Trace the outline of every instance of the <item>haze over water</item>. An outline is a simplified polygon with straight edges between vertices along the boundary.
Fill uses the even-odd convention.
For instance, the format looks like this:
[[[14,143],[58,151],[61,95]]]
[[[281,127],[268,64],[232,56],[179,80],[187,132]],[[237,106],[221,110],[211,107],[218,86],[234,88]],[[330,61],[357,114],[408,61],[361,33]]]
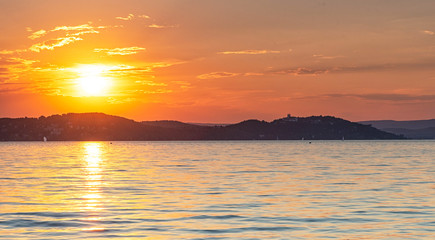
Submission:
[[[0,239],[103,239],[107,238],[130,239],[433,239],[435,220],[435,154],[434,141],[313,141],[311,145],[306,141],[233,141],[207,142],[95,142],[0,142]]]

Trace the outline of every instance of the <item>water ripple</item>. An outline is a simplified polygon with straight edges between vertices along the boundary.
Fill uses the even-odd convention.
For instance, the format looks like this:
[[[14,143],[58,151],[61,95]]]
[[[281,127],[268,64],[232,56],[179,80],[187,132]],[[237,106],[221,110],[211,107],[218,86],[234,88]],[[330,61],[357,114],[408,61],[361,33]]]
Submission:
[[[117,142],[113,144],[97,142],[0,143],[2,175],[0,179],[0,239],[16,240],[35,239],[53,240],[58,239],[106,239],[113,238],[134,240],[139,239],[243,239],[411,239],[432,240],[435,232],[435,197],[433,185],[435,141],[318,141],[314,144],[308,145],[301,141],[231,141],[211,142]]]

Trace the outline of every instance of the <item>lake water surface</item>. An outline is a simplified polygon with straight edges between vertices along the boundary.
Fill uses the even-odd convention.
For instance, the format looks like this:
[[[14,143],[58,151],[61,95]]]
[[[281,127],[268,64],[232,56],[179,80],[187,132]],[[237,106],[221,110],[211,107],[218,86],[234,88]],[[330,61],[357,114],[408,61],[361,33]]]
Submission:
[[[310,144],[306,141],[229,141],[213,142],[93,142],[0,142],[0,239],[261,239],[435,239],[435,141],[314,141]]]

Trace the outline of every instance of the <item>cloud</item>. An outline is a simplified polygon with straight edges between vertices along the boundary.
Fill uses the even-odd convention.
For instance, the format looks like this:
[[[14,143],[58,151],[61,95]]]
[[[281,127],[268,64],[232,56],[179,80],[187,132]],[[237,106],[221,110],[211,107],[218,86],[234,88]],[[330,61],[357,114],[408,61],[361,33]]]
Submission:
[[[0,67],[0,83],[5,82],[9,79],[9,70],[8,68]]]
[[[371,72],[377,71],[398,70],[398,71],[405,70],[416,70],[433,69],[435,66],[435,58],[428,58],[418,62],[413,62],[393,63],[368,65],[352,66],[344,66],[342,67],[330,66],[322,68],[311,68],[303,67],[293,68],[273,69],[269,70],[264,74],[278,74],[301,75],[317,75],[329,73],[348,73]]]
[[[139,80],[135,81],[135,83],[140,85],[155,86],[165,86],[166,88],[167,84],[165,83],[158,83],[153,81],[147,80]]]
[[[116,19],[120,20],[129,21],[127,20],[132,20],[134,18],[134,14],[130,14],[126,17],[116,17]]]
[[[435,32],[429,30],[425,30],[421,32],[428,35],[435,35]]]
[[[44,36],[51,32],[64,31],[68,32],[67,36],[75,36],[92,33],[100,33],[96,30],[99,29],[103,29],[108,27],[106,26],[92,26],[88,24],[81,24],[83,25],[71,26],[58,26],[52,29],[47,31],[43,29],[32,33],[28,38],[32,39],[32,40],[43,37]],[[77,33],[69,33],[69,32],[77,31]]]
[[[25,52],[28,50],[24,49],[18,49],[16,50],[2,50],[0,51],[0,55],[12,55],[12,54]]]
[[[269,50],[242,50],[238,51],[228,51],[218,52],[218,54],[222,54],[227,55],[232,54],[243,55],[241,54],[247,55],[251,55],[266,54],[277,53],[281,53],[281,51]]]
[[[204,74],[197,76],[197,78],[202,79],[213,79],[230,77],[241,76],[247,77],[250,76],[262,76],[266,75],[264,73],[254,72],[239,73],[223,72],[213,72],[205,74]]]
[[[167,25],[169,26],[154,24],[148,25],[149,28],[163,29],[166,28],[173,28],[177,26]]]
[[[41,37],[47,34],[47,31],[43,30],[38,30],[40,31],[33,32],[28,38],[32,39],[33,40]]]
[[[2,85],[6,83],[11,84],[17,84],[16,80],[23,79],[26,81],[29,79],[25,77],[24,78],[21,76],[25,76],[27,72],[31,71],[35,69],[33,64],[40,61],[35,60],[31,60],[17,57],[12,57],[4,59],[0,59],[0,83],[4,83]]]
[[[137,15],[135,16],[134,14],[130,14],[125,17],[116,17],[115,19],[127,21],[134,19],[135,17],[140,18],[146,19],[150,19],[150,16],[146,15]]]
[[[26,89],[25,87],[21,87],[19,88],[0,88],[0,93],[4,94],[8,94],[12,93],[19,92]],[[0,81],[1,83],[1,79]]]
[[[324,69],[315,69],[301,68],[297,68],[295,69],[288,69],[272,71],[264,72],[265,73],[259,72],[249,72],[243,73],[221,72],[213,72],[197,76],[197,78],[202,79],[213,79],[231,77],[242,76],[246,77],[253,76],[277,75],[291,75],[298,76],[302,75],[311,76],[315,76],[320,74],[324,74],[328,73],[328,70]]]
[[[53,30],[49,30],[52,32],[59,31],[77,31],[90,30],[102,28],[106,28],[103,26],[95,27],[91,26],[88,24],[81,24],[83,25],[73,26],[59,26],[55,27]]]
[[[326,60],[330,60],[339,58],[343,58],[345,56],[338,55],[340,56],[327,56],[320,54],[314,54],[313,57],[319,59]]]
[[[433,58],[428,58],[418,62],[413,62],[393,63],[373,65],[352,66],[348,67],[339,67],[331,68],[330,71],[333,72],[362,72],[373,71],[396,70],[414,70],[429,69],[433,69],[435,66],[435,59]]]
[[[102,29],[109,28],[106,26],[92,26],[89,23],[80,25],[72,26],[58,26],[48,31],[44,30],[40,30],[32,33],[29,37],[30,39],[34,40],[45,36],[49,33],[61,31],[66,32],[65,36],[53,39],[39,43],[33,44],[28,50],[35,52],[39,52],[42,50],[52,50],[55,48],[64,46],[70,44],[74,42],[84,40],[80,36],[87,34],[95,34],[99,33],[98,29]],[[25,50],[15,50],[15,52],[20,51],[27,51]]]
[[[146,15],[140,15],[136,17],[147,19],[150,19],[150,16]]]
[[[242,75],[239,73],[221,72],[214,72],[210,73],[204,74],[197,76],[197,78],[202,79],[214,79],[221,78],[232,77]]]
[[[252,72],[249,72],[247,73],[242,74],[245,76],[263,76],[266,74],[262,73]]]
[[[34,63],[39,62],[39,60],[33,60],[25,59],[16,57],[12,57],[6,60],[7,63],[16,64],[30,65]]]
[[[301,68],[289,69],[280,70],[269,72],[273,74],[292,75],[298,76],[301,75],[307,75],[314,76],[327,73],[331,70],[325,69],[312,69],[300,67]]]
[[[404,102],[417,101],[435,101],[435,95],[428,95],[410,94],[406,94],[386,93],[371,93],[367,94],[329,94],[323,95],[321,96],[328,97],[340,98],[345,97],[351,97],[365,100],[384,101]]]
[[[114,72],[149,72],[153,69],[150,67],[140,67],[128,66],[122,65],[112,69],[109,71]]]
[[[81,31],[76,33],[70,34],[72,33],[67,34],[67,36],[78,36],[88,34],[95,34],[99,33],[99,31],[93,30],[89,30],[87,31]]]
[[[129,14],[128,16],[124,17],[116,17],[116,19],[125,21],[129,21],[134,19],[137,18],[147,19],[151,19],[151,17],[147,15],[141,14],[143,15],[139,15]],[[164,25],[154,24],[150,24],[146,27],[158,29],[171,28],[175,27],[177,26],[171,25]]]
[[[145,73],[150,73],[156,68],[163,68],[185,63],[184,61],[174,61],[172,62],[159,62],[143,64],[142,66],[119,65],[111,67],[108,71],[115,73],[132,75],[137,74],[142,76]]]
[[[134,15],[132,14],[130,14],[126,17],[116,17],[116,19],[123,20],[127,21],[133,19],[134,17]]]
[[[4,94],[11,93],[19,92],[26,89],[28,88],[22,85],[24,84],[18,83],[2,83],[0,86],[0,93]],[[4,82],[1,77],[0,78],[0,82]]]
[[[13,50],[1,50],[0,53],[2,55],[9,55],[15,53],[15,51]]]
[[[306,76],[316,76],[324,74],[341,73],[352,73],[381,71],[394,70],[410,70],[433,69],[435,66],[435,59],[426,59],[425,61],[410,63],[383,64],[375,65],[350,66],[340,67],[336,67],[328,66],[330,67],[319,68],[299,67],[293,68],[271,69],[261,72],[232,73],[230,72],[213,72],[197,76],[197,78],[204,79],[210,79],[230,77],[241,76],[256,76],[279,75]]]
[[[66,37],[62,38],[58,38],[54,40],[46,41],[42,43],[38,43],[33,45],[29,48],[30,51],[39,52],[42,50],[53,50],[54,48],[61,47],[67,45],[68,45],[74,42],[83,40],[82,38],[76,37]]]
[[[173,61],[171,62],[157,62],[150,64],[150,67],[155,68],[163,68],[172,66],[186,63],[186,61]]]
[[[110,56],[115,55],[131,55],[136,54],[141,51],[145,51],[146,49],[147,48],[137,47],[128,47],[126,48],[115,48],[111,49],[105,48],[98,48],[94,49],[94,52],[100,53],[101,52],[106,54]]]
[[[18,72],[22,72],[23,70],[27,70],[31,67],[33,70],[32,64],[39,62],[38,60],[33,60],[25,59],[17,57],[10,57],[12,58],[2,59],[0,62],[0,74],[5,74],[5,72],[15,73]]]

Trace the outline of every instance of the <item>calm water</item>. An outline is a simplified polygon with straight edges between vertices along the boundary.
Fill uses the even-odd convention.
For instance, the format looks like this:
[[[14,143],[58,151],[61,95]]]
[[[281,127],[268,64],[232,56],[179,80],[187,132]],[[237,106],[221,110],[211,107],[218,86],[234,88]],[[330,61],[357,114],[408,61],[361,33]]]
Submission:
[[[206,239],[435,239],[435,141],[313,141],[311,145],[306,141],[248,141],[224,142],[101,142],[34,142],[0,143],[0,239]]]

